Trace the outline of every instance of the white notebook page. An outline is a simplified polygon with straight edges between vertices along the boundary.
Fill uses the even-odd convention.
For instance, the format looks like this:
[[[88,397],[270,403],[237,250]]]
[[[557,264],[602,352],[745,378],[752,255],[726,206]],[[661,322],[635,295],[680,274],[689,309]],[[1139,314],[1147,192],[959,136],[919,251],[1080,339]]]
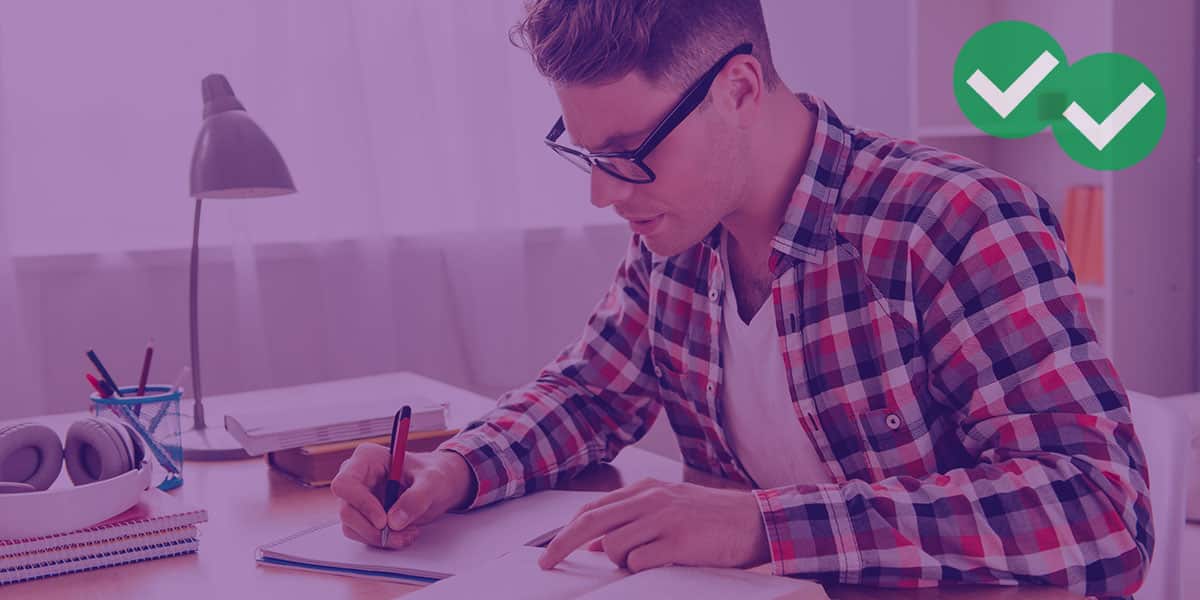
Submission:
[[[547,534],[565,525],[584,503],[603,496],[606,492],[589,492],[549,490],[502,502],[461,514],[448,514],[431,523],[420,526],[420,532],[412,545],[402,550],[388,550],[371,547],[345,537],[338,522],[261,547],[259,552],[266,557],[336,568],[348,568],[440,579],[478,565],[517,547],[545,539]]]
[[[521,547],[477,567],[408,595],[404,598],[428,600],[475,598],[490,600],[573,600],[609,582],[616,581],[629,574],[613,564],[604,553],[581,551],[574,552],[552,570],[542,570],[537,564],[537,559],[545,550],[541,548]]]

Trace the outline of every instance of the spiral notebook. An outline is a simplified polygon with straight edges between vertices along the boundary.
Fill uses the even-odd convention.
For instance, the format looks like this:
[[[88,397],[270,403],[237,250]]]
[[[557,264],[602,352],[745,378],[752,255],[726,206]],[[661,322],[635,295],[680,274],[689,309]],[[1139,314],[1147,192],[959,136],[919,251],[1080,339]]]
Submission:
[[[58,548],[91,544],[121,538],[185,527],[206,521],[208,516],[205,510],[192,507],[181,500],[154,487],[145,491],[137,504],[120,514],[88,528],[37,538],[0,540],[0,558]]]
[[[146,547],[141,547],[119,552],[103,553],[64,562],[44,563],[4,571],[0,571],[0,585],[101,568],[196,552],[199,543],[196,538],[188,538],[179,541],[167,542]]]
[[[604,492],[547,490],[462,513],[447,514],[435,521],[420,527],[420,532],[412,545],[401,550],[384,550],[345,538],[338,521],[330,521],[260,547],[257,561],[268,566],[296,568],[371,578],[404,579],[427,583],[448,577],[523,545],[537,546],[546,542],[587,502],[603,496]]]
[[[197,538],[198,530],[194,525],[174,529],[128,536],[110,540],[66,546],[39,551],[0,557],[0,574],[34,567],[85,559],[90,559],[105,555],[127,552],[188,541]]]

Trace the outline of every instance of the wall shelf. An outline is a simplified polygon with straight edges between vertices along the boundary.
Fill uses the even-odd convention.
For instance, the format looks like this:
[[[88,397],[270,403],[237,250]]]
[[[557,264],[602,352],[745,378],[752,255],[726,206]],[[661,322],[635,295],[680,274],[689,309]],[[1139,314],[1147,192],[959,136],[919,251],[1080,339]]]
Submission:
[[[907,41],[909,62],[908,93],[909,132],[915,140],[962,155],[1024,183],[1049,202],[1062,222],[1068,189],[1076,185],[1097,185],[1103,193],[1102,284],[1087,283],[1079,286],[1098,337],[1128,388],[1156,395],[1183,394],[1193,389],[1197,355],[1197,328],[1194,296],[1196,264],[1192,134],[1195,130],[1196,58],[1170,49],[1195,47],[1196,6],[1189,0],[1166,0],[1153,11],[1113,0],[997,0],[989,2],[962,2],[958,0],[909,0]],[[1133,167],[1115,172],[1095,171],[1075,163],[1061,149],[1049,126],[1034,136],[1014,139],[995,138],[977,129],[963,116],[953,92],[953,66],[959,50],[968,38],[987,24],[1010,19],[1030,22],[1048,31],[1062,46],[1070,63],[1097,52],[1121,52],[1138,58],[1154,72],[1171,98],[1166,131],[1154,153]]]

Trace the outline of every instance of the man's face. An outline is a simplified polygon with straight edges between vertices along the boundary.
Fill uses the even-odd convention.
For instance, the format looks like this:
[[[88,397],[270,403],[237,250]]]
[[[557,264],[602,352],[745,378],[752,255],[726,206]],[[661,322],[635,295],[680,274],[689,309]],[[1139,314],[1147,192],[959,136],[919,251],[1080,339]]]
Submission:
[[[655,173],[657,181],[647,184],[628,183],[595,168],[591,175],[591,203],[600,208],[611,206],[640,235],[651,250],[660,255],[675,255],[700,241],[733,208],[732,204],[744,179],[732,175],[741,172],[733,129],[721,119],[716,104],[709,102],[696,110],[681,123],[646,157],[645,162]],[[567,131],[572,143],[591,152],[634,150],[679,100],[683,92],[653,86],[636,71],[615,82],[606,84],[558,86],[556,90],[561,104]]]

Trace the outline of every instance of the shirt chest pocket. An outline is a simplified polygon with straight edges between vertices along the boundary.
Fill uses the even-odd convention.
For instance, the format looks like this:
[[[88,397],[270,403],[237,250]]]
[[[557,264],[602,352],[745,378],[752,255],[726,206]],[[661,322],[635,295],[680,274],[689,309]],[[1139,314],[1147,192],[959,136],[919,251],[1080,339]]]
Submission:
[[[859,424],[869,455],[866,461],[871,468],[871,478],[876,479],[898,476],[924,477],[935,469],[930,431],[923,416],[907,417],[901,412],[891,407],[867,411],[858,417]]]
[[[877,453],[885,454],[910,445],[928,432],[923,419],[906,419],[900,411],[890,407],[881,409],[871,410],[859,415],[859,422],[868,445]]]

